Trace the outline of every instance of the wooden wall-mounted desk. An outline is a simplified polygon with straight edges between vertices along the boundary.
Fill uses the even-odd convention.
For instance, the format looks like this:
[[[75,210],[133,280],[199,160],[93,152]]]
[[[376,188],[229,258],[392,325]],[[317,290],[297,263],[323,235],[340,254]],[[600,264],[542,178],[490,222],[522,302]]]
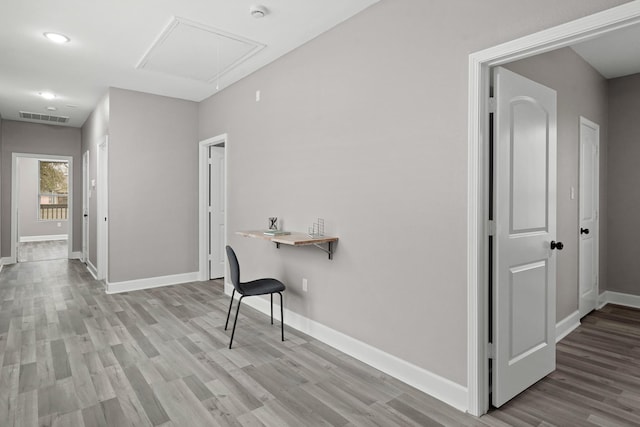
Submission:
[[[328,254],[329,259],[332,259],[333,253],[333,243],[338,241],[338,237],[320,236],[322,237],[312,237],[307,234],[298,232],[290,232],[292,234],[272,236],[264,234],[264,231],[260,230],[256,230],[252,231],[237,231],[236,234],[246,237],[257,238],[269,241],[275,243],[277,248],[282,244],[293,246],[302,246],[313,245]],[[327,248],[320,246],[326,244]]]

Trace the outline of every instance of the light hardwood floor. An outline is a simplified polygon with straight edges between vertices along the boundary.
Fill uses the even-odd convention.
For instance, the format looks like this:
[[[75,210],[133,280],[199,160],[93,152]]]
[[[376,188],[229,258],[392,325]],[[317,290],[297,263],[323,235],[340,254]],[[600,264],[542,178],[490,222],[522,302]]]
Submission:
[[[68,247],[67,240],[57,240],[55,241],[21,242],[18,246],[18,262],[25,262],[51,260],[62,259],[68,259]]]
[[[107,296],[101,283],[93,280],[79,261],[62,260],[5,265],[0,276],[0,426],[279,426],[389,426],[640,425],[640,312],[612,306],[587,318],[583,326],[563,341],[558,349],[558,371],[500,409],[478,419],[463,413],[291,328],[285,328],[286,342],[280,342],[278,321],[272,326],[267,317],[243,305],[232,351],[227,349],[229,332],[223,330],[229,299],[223,293],[220,281],[201,282]]]

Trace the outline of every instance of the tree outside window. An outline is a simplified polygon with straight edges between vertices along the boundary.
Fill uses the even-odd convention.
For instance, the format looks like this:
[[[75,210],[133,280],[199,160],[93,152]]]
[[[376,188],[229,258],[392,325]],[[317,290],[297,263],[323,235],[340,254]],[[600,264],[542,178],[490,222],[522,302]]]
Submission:
[[[66,220],[68,217],[68,162],[56,161],[39,161],[39,220]]]

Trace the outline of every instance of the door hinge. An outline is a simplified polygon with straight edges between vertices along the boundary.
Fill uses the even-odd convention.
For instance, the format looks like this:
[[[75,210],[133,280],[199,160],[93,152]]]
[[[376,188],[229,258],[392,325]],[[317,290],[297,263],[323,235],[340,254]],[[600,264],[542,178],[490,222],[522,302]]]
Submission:
[[[210,165],[214,162],[212,160],[214,159],[210,158],[212,157],[208,158],[208,164]]]
[[[495,357],[495,351],[493,343],[488,343],[487,346],[487,356],[488,358],[493,360]]]
[[[495,113],[496,111],[496,102],[495,97],[490,97],[488,103],[489,113]]]
[[[487,223],[487,232],[489,236],[494,236],[496,232],[496,224],[494,220],[488,220]]]

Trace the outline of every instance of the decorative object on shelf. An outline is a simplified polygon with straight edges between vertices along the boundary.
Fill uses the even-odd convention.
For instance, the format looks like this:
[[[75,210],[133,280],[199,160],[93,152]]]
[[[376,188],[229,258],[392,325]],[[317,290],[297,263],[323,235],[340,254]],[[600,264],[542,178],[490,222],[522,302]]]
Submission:
[[[308,235],[311,237],[320,237],[324,236],[324,219],[322,218],[318,218],[317,222],[312,224],[312,226],[308,228]]]
[[[278,229],[278,224],[277,226],[278,218],[276,217],[269,217],[268,220],[268,229],[277,231]]]

